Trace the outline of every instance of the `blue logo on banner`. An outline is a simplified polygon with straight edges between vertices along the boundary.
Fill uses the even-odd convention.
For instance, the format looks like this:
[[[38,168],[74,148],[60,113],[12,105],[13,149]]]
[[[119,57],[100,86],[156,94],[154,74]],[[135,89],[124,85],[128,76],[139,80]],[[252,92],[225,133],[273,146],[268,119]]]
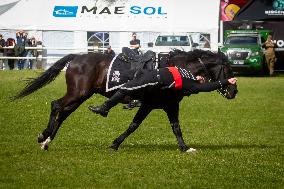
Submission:
[[[275,8],[277,10],[284,10],[284,0],[274,0],[273,4],[273,8]]]
[[[56,17],[76,17],[78,8],[78,6],[55,6],[53,12],[53,16]]]

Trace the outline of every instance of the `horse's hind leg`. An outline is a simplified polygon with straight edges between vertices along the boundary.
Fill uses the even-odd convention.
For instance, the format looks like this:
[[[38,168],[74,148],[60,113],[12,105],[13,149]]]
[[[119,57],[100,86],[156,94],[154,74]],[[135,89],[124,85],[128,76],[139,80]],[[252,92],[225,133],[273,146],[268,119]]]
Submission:
[[[52,102],[50,118],[48,126],[43,132],[43,133],[38,136],[38,142],[41,143],[41,148],[46,150],[47,149],[50,142],[54,139],[59,128],[63,121],[74,111],[87,99],[94,93],[86,93],[82,94],[78,93],[73,93],[73,95],[67,95],[60,99]]]
[[[129,126],[127,130],[121,134],[118,138],[115,139],[110,147],[111,149],[118,150],[118,149],[120,145],[129,135],[135,131],[146,117],[152,110],[152,107],[151,107],[147,105],[142,104],[142,105],[139,109],[134,118],[132,122]]]
[[[182,132],[180,127],[178,118],[179,112],[179,104],[177,103],[178,104],[174,104],[168,107],[164,108],[164,110],[167,114],[169,120],[174,134],[175,134],[180,150],[183,152],[187,151],[189,149],[185,143],[183,138],[182,136]]]
[[[60,99],[56,100],[55,100],[51,102],[51,109],[49,121],[48,126],[42,133],[38,135],[38,143],[41,143],[47,139],[51,134],[53,131],[55,121],[56,123],[56,118],[60,111],[60,106],[61,108],[59,101],[60,103]]]
[[[64,109],[60,112],[59,112],[57,120],[57,125],[55,125],[50,136],[50,137],[52,141],[55,137],[58,130],[60,126],[66,118],[82,104],[82,102],[75,102],[71,104],[68,104],[70,105],[64,107]]]
[[[65,109],[64,104],[60,103],[61,101],[62,103],[62,99],[58,99],[60,100],[56,100],[51,103],[51,110],[49,122],[47,127],[42,133],[38,135],[38,142],[41,143],[41,148],[47,150],[49,144],[54,138],[60,126],[65,119],[70,115],[72,111],[69,112],[64,110]],[[80,105],[80,104],[76,106],[75,107],[73,111]]]

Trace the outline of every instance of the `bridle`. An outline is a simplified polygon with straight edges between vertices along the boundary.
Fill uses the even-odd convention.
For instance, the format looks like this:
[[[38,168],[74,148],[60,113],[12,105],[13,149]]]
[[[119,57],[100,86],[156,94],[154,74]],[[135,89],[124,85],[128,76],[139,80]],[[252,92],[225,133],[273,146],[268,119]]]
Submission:
[[[208,82],[210,82],[214,81],[211,76],[206,66],[202,60],[200,59],[202,58],[198,58],[199,63],[202,65],[203,69],[205,72],[205,78],[206,78]],[[224,88],[222,87],[221,89],[217,89],[217,91],[219,94],[225,98],[228,96],[226,95],[230,95],[229,90],[228,92],[228,87]],[[220,78],[221,74],[222,74],[223,66],[224,65],[220,65],[220,68],[219,73],[217,78]]]
[[[198,59],[198,60],[202,67],[205,73],[204,78],[205,76],[205,81],[208,82],[213,82],[214,80],[211,75],[208,69],[204,63],[201,58],[203,58],[201,57],[199,58]],[[228,87],[224,88],[223,86],[221,89],[217,89],[217,92],[222,96],[225,98],[231,97],[231,95],[229,91],[228,92]],[[224,65],[221,64],[220,67],[219,73],[217,78],[221,78],[220,77],[222,73],[223,68],[224,70]],[[190,71],[189,64],[187,66],[188,68],[189,73]],[[167,57],[167,62],[169,61],[169,57]],[[194,76],[193,79],[195,78]]]

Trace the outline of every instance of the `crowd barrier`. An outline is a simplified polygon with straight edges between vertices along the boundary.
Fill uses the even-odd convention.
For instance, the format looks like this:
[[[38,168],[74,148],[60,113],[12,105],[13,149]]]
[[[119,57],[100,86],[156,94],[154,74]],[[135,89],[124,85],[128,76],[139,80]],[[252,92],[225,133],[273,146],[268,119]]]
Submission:
[[[40,61],[52,59],[53,60],[57,60],[61,58],[66,54],[66,55],[71,53],[80,54],[91,52],[95,52],[104,51],[108,49],[106,48],[100,48],[96,46],[92,47],[83,47],[79,48],[65,47],[46,47],[39,45],[36,47],[26,47],[23,49],[28,50],[36,50],[38,55],[36,56],[0,56],[0,60],[8,60],[12,59],[17,60],[24,60],[22,59],[29,60],[33,60]],[[64,53],[60,53],[61,56],[43,56],[43,51],[45,50],[54,50],[58,51],[58,52],[54,54],[59,54],[60,50],[66,51],[65,52]],[[2,65],[0,65],[0,69],[5,69],[5,63],[6,62],[2,61]],[[9,47],[3,47],[0,49],[14,49],[13,45]],[[66,53],[67,50],[71,52]],[[42,67],[40,68],[44,69],[46,68]],[[15,67],[16,68],[17,68],[16,64]],[[55,53],[50,53],[53,54]]]
[[[44,50],[69,50],[73,51],[69,53],[79,53],[94,52],[103,51],[107,49],[108,48],[90,47],[75,48],[65,47],[48,47],[39,46],[35,47],[25,47],[25,50],[38,50],[36,51],[41,52]],[[63,57],[61,56],[56,57],[52,56],[48,56],[44,57],[41,55],[40,55],[36,57],[28,57],[10,56],[1,56],[0,59],[58,59]],[[14,49],[14,47],[2,47],[2,49]]]

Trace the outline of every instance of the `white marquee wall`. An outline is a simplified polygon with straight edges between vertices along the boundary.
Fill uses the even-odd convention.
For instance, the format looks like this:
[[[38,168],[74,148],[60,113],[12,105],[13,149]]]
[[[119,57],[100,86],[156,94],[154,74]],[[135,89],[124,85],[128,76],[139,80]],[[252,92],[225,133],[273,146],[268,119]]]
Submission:
[[[115,1],[99,0],[45,0],[4,0],[0,5],[0,9],[5,10],[4,7],[14,3],[14,5],[0,15],[0,29],[13,29],[36,30],[52,30],[75,31],[108,31],[112,32],[117,31],[133,31],[140,32],[144,31],[161,32],[205,32],[211,34],[212,44],[213,48],[217,47],[218,24],[219,12],[219,0],[155,0],[119,0]],[[71,11],[73,17],[67,17],[64,14],[55,12],[59,10]],[[96,15],[91,11],[93,7],[97,7]],[[72,12],[72,7],[78,10]]]
[[[29,36],[35,36],[37,40],[41,40],[46,47],[75,47],[73,48],[87,47],[87,31],[110,32],[110,43],[117,53],[123,46],[128,46],[132,31],[138,32],[138,36],[142,43],[142,47],[146,47],[147,43],[153,40],[157,32],[195,32],[210,33],[212,50],[217,50],[218,36],[219,0],[127,0],[117,0],[115,1],[101,0],[13,0],[0,0],[0,32],[4,34],[4,38],[15,37],[15,30],[24,30],[29,32]],[[71,6],[77,8],[77,13],[70,17],[55,14],[55,10],[69,10]],[[57,52],[49,50],[46,55],[54,55],[68,52],[64,51]],[[90,11],[93,7],[97,7],[97,11],[95,15]],[[117,13],[124,13],[122,14],[115,14],[115,9],[117,9]],[[55,61],[50,60],[47,65]],[[87,7],[88,11],[82,7]]]

